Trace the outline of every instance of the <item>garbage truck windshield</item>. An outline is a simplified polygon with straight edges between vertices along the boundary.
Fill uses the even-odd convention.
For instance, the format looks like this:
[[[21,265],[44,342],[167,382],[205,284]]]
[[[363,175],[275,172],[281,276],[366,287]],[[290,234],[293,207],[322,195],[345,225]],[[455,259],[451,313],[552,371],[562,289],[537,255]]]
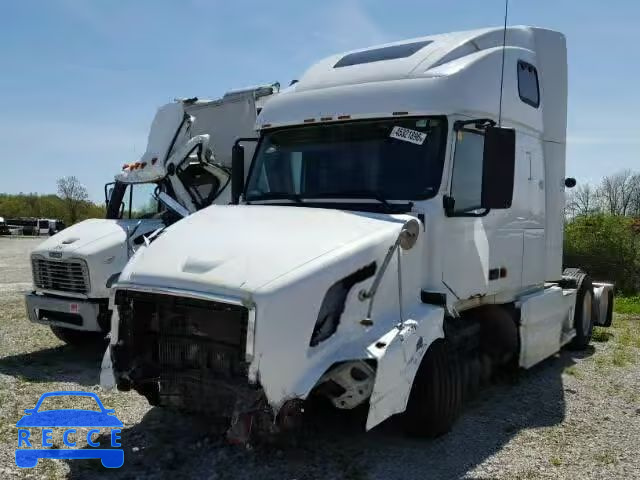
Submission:
[[[162,214],[165,208],[154,198],[154,193],[158,187],[163,188],[160,184],[153,182],[148,183],[130,184],[119,182],[115,182],[108,196],[107,211],[107,219],[128,219],[159,218]]]
[[[358,121],[285,128],[265,133],[255,156],[247,184],[246,201],[253,201],[290,197],[298,199],[328,197],[361,197],[369,191],[374,198],[404,200],[413,200],[429,198],[435,195],[440,185],[446,144],[447,124],[445,117],[409,117],[394,119]]]

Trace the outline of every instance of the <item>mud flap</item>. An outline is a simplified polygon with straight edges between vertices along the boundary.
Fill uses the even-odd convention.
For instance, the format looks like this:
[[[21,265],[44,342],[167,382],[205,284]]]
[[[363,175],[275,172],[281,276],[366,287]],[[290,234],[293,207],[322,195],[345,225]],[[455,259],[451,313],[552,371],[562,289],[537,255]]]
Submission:
[[[368,347],[368,351],[377,361],[377,367],[376,378],[370,400],[370,406],[366,426],[367,431],[394,414],[403,412],[406,408],[414,378],[424,355],[433,341],[444,336],[443,328],[444,308],[431,305],[421,305],[412,316],[418,320],[407,320],[384,335]]]

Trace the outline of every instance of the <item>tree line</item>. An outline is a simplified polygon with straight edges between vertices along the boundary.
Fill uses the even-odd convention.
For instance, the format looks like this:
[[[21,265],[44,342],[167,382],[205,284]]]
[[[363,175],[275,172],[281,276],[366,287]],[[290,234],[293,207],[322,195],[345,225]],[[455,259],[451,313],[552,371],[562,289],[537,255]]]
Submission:
[[[581,266],[597,280],[613,280],[619,292],[631,294],[640,292],[640,173],[629,170],[624,170],[605,177],[597,185],[585,184],[567,192],[565,212],[566,216],[564,243],[565,266]]]
[[[611,215],[640,217],[640,173],[628,169],[603,178],[600,183],[596,185],[586,184],[580,185],[573,190],[569,191],[567,195],[566,212],[569,217],[581,216],[599,213],[605,213]]]
[[[68,226],[88,218],[105,218],[105,206],[96,204],[90,201],[87,190],[74,176],[58,178],[57,185],[57,194],[42,195],[34,193],[6,194],[0,193],[0,216],[7,218],[29,217],[40,218],[61,219]]]
[[[640,173],[626,170],[604,177],[598,185],[584,184],[567,192],[565,212],[566,218],[564,244],[564,266],[581,266],[597,280],[613,280],[618,290],[624,293],[637,293],[640,289]],[[57,181],[58,191],[57,195],[20,194],[16,195],[0,194],[0,216],[7,218],[28,217],[61,219],[68,225],[90,218],[105,218],[105,205],[97,205],[90,201],[86,188],[74,177],[64,177]]]

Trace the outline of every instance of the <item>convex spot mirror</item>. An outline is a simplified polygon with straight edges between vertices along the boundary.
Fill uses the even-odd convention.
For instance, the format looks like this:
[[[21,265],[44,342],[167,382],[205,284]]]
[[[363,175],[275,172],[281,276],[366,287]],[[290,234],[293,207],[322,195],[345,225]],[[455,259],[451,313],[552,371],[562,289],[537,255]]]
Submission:
[[[481,208],[492,209],[505,209],[511,207],[513,197],[515,166],[515,129],[488,126],[485,131],[483,158],[483,165],[481,199]]]

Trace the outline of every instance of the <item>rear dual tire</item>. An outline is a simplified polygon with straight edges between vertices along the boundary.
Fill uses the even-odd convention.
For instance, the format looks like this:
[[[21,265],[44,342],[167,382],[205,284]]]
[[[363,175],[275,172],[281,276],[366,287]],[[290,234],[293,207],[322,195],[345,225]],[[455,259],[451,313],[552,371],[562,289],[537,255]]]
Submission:
[[[594,323],[594,318],[596,313],[592,280],[589,275],[579,269],[572,268],[566,269],[563,273],[563,278],[570,278],[575,280],[577,289],[573,325],[576,333],[574,338],[569,344],[569,348],[575,350],[582,350],[586,349],[591,341]]]

